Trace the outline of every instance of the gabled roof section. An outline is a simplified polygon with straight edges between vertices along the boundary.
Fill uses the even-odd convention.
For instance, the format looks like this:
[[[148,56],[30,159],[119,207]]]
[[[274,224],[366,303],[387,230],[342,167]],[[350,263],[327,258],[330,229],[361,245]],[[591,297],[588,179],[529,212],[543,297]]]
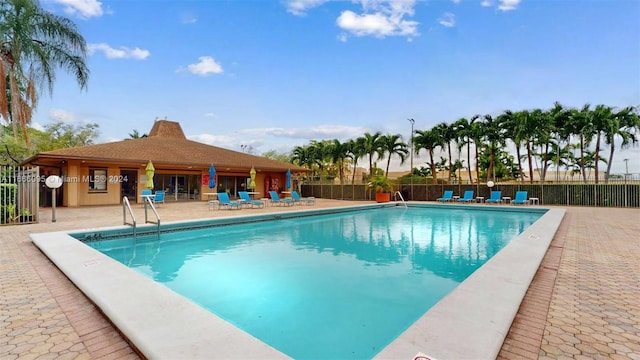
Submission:
[[[29,159],[24,163],[38,163],[38,160],[51,159],[69,160],[74,159],[101,162],[146,163],[151,160],[157,168],[163,165],[169,168],[173,165],[184,165],[208,168],[209,164],[213,164],[221,170],[225,168],[238,169],[248,169],[253,166],[258,170],[283,171],[290,169],[294,171],[308,172],[308,169],[291,164],[253,155],[226,149],[197,142],[186,139],[179,123],[165,120],[156,121],[148,137],[136,139],[129,139],[120,141],[42,152]]]

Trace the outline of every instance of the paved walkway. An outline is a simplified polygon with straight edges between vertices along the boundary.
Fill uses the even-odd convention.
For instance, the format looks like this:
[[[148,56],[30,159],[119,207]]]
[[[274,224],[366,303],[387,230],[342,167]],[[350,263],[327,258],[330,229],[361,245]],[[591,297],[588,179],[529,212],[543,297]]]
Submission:
[[[640,230],[640,209],[568,208],[566,216],[525,298],[499,355],[501,359],[640,359]],[[41,210],[41,224],[0,227],[0,359],[138,359],[138,355],[97,309],[30,242],[28,233],[122,225],[122,208],[118,206],[109,207],[57,208],[56,223],[51,223],[51,209]],[[164,222],[272,211],[289,211],[293,209],[280,207],[257,210],[209,211],[204,203],[175,203],[161,206],[160,213]],[[350,206],[351,202],[318,199],[317,207]],[[138,219],[144,218],[141,207],[135,206],[134,210]]]

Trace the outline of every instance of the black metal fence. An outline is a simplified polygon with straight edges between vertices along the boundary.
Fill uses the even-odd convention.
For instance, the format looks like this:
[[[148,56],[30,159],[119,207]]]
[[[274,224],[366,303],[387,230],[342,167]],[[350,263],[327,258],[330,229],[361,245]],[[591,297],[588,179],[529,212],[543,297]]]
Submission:
[[[38,167],[20,167],[0,165],[0,225],[22,224],[38,222],[39,212],[39,187],[42,185]]]
[[[515,198],[516,191],[528,191],[528,198],[538,198],[540,204],[574,206],[620,207],[631,208],[640,208],[640,183],[628,184],[533,184],[495,184],[491,189],[485,184],[475,184],[471,185],[463,184],[454,185],[448,184],[436,184],[396,183],[393,192],[400,191],[405,200],[432,201],[442,196],[445,190],[452,190],[454,194],[461,196],[467,190],[474,190],[474,197],[489,198],[492,190],[500,190],[504,197]],[[349,200],[375,200],[375,194],[363,184],[347,184],[343,185],[335,184],[303,184],[301,190],[304,196],[312,196],[322,198]]]

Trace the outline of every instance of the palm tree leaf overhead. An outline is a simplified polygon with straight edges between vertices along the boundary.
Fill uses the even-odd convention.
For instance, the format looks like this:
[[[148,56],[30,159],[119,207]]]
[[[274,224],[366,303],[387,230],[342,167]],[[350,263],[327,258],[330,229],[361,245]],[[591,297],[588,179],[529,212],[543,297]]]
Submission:
[[[58,67],[74,76],[81,89],[86,89],[89,75],[89,70],[85,63],[86,55],[86,42],[72,21],[43,10],[37,0],[5,0],[0,3],[0,76],[2,80],[0,87],[0,115],[14,126],[14,136],[17,136],[16,128],[18,123],[22,126],[25,143],[29,144],[26,127],[31,121],[31,116],[38,103],[38,91],[46,88],[52,96]]]

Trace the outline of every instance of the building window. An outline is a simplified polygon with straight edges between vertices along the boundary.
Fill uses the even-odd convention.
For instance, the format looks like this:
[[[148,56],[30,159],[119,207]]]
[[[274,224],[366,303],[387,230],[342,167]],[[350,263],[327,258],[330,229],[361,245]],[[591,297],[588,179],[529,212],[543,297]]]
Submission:
[[[89,191],[107,191],[107,169],[89,169]]]

